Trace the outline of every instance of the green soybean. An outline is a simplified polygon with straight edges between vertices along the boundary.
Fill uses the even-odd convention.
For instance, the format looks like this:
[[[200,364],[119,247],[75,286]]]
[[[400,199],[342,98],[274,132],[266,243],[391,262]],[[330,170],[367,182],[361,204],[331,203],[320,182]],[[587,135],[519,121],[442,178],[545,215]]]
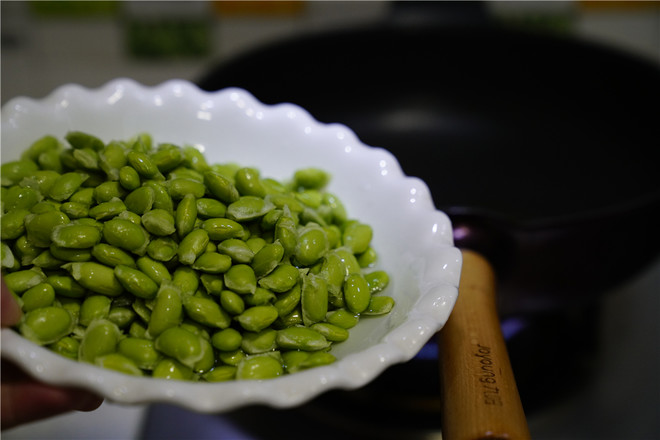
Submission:
[[[114,353],[121,337],[121,332],[115,324],[105,319],[99,319],[92,322],[88,327],[84,334],[80,344],[79,359],[82,361],[93,363],[98,357],[112,353]]]
[[[83,249],[90,248],[99,243],[101,239],[101,233],[96,227],[84,225],[72,224],[55,226],[51,234],[51,239],[53,244],[62,248],[79,249]]]
[[[279,348],[287,350],[298,350],[313,351],[326,349],[330,345],[326,337],[314,329],[307,327],[290,327],[277,331],[276,343]]]
[[[204,252],[198,257],[192,265],[192,268],[205,273],[218,274],[227,272],[232,266],[232,260],[230,256],[213,252]]]
[[[45,345],[50,344],[69,334],[72,330],[75,324],[71,316],[64,308],[49,306],[47,307],[39,308],[26,313],[19,326],[21,333],[28,339],[40,345]]]
[[[168,211],[161,209],[154,209],[142,215],[142,224],[147,231],[158,236],[167,236],[173,234],[176,230],[174,223],[174,218]]]
[[[236,378],[240,380],[260,380],[269,379],[281,376],[283,373],[283,365],[276,359],[267,355],[255,355],[257,356],[246,357],[238,365],[236,373]]]
[[[125,211],[126,211],[127,207],[121,199],[117,198],[114,198],[109,201],[101,203],[89,209],[89,216],[97,220],[106,220],[114,217]]]
[[[55,293],[59,296],[67,298],[80,298],[84,297],[86,293],[86,289],[69,275],[60,273],[55,273],[50,275],[46,278],[45,282],[51,285],[55,291]]]
[[[140,298],[149,299],[153,298],[156,296],[158,289],[158,284],[145,274],[139,270],[129,266],[121,265],[114,266],[114,273],[119,282],[127,291]]]
[[[74,360],[78,360],[78,356],[80,341],[73,337],[69,336],[65,336],[50,344],[49,343],[48,348],[57,353],[70,359]]]
[[[203,375],[204,380],[208,382],[221,382],[235,379],[237,367],[229,365],[220,365],[215,367],[210,371]]]
[[[258,332],[270,326],[279,316],[277,309],[273,306],[267,305],[269,306],[255,306],[248,308],[236,318],[240,325],[247,331]]]
[[[153,208],[156,197],[153,186],[142,186],[135,189],[126,196],[124,202],[126,209],[139,215],[145,214]]]
[[[70,144],[72,148],[77,149],[84,149],[88,148],[95,151],[102,150],[105,146],[102,140],[95,136],[85,132],[73,130],[68,132],[65,136],[66,141]]]
[[[168,358],[164,358],[157,363],[152,372],[152,377],[160,379],[173,380],[191,380],[193,376],[192,368],[184,365],[174,359]]]
[[[94,320],[107,318],[109,314],[111,305],[111,299],[103,295],[90,295],[82,302],[79,314],[79,323],[85,326],[89,326]]]
[[[243,226],[239,223],[233,220],[225,218],[211,218],[213,219],[208,219],[203,222],[202,227],[208,234],[211,240],[219,241],[232,238],[241,238],[245,234]]]
[[[140,187],[141,183],[140,177],[136,170],[129,166],[124,166],[119,169],[119,182],[122,187],[128,191],[132,191]]]
[[[24,312],[29,312],[36,309],[50,306],[54,303],[55,297],[55,292],[52,286],[44,282],[43,282],[26,290],[21,297],[22,301],[22,308]]]
[[[49,197],[56,201],[60,202],[66,200],[76,192],[80,188],[84,181],[88,178],[87,174],[75,172],[69,172],[63,174],[55,180],[49,191]]]
[[[128,337],[121,340],[118,345],[118,352],[130,359],[140,368],[148,370],[152,370],[161,359],[162,355],[156,350],[154,341],[148,339],[133,337]]]
[[[55,210],[37,214],[29,214],[25,216],[25,230],[27,235],[27,239],[35,246],[40,247],[50,247],[52,232],[56,226],[68,224],[71,220],[63,213]]]
[[[192,333],[177,326],[164,330],[155,340],[155,348],[162,353],[175,359],[182,364],[191,368],[202,358],[203,354],[202,345],[199,336]]]
[[[30,214],[30,211],[26,209],[17,209],[4,214],[0,218],[0,228],[2,240],[11,240],[16,239],[24,234],[26,230],[25,222],[26,218],[35,214]]]
[[[183,303],[186,313],[191,319],[202,324],[210,327],[223,329],[229,327],[231,320],[230,316],[222,309],[218,303],[211,299],[200,297],[190,296],[186,296]]]
[[[147,254],[154,260],[165,262],[169,262],[177,255],[178,245],[177,241],[170,237],[159,237],[154,239],[150,240],[146,250]]]
[[[305,325],[310,325],[316,322],[323,320],[328,310],[328,297],[327,282],[321,277],[312,274],[308,274],[303,279],[301,295],[302,318]]]
[[[277,347],[276,341],[277,331],[271,328],[267,328],[258,332],[244,332],[241,342],[241,349],[249,355],[259,354],[274,351]]]
[[[104,222],[103,233],[103,239],[109,244],[120,248],[129,251],[139,254],[144,254],[149,241],[147,233],[140,226],[135,224],[130,221],[117,218]]]
[[[382,315],[389,313],[394,307],[395,303],[394,299],[388,296],[375,296],[370,299],[368,307],[362,312],[365,315],[375,316]]]
[[[188,194],[192,195],[196,198],[202,198],[206,192],[206,188],[203,183],[197,181],[184,178],[178,178],[167,181],[166,186],[170,196],[174,200],[179,200]]]
[[[262,287],[273,291],[279,293],[285,292],[294,287],[300,278],[300,271],[293,265],[286,263],[281,263],[267,275],[258,280],[258,284]]]
[[[94,363],[104,368],[114,370],[126,374],[136,376],[142,376],[145,374],[132,359],[119,353],[111,353],[100,356],[95,359]]]
[[[220,303],[223,308],[228,312],[233,315],[240,315],[245,309],[245,303],[240,295],[230,290],[221,290],[220,295]]]
[[[205,219],[210,218],[221,218],[225,216],[226,212],[226,205],[220,201],[212,198],[198,198],[196,201],[196,209],[198,216]]]
[[[69,272],[75,281],[85,288],[98,293],[112,297],[118,296],[124,292],[124,289],[114,274],[113,268],[94,262],[75,262],[63,265],[63,268]]]
[[[256,277],[253,270],[249,265],[243,264],[237,264],[230,267],[224,274],[224,285],[229,289],[240,294],[247,294],[255,292],[257,285]]]
[[[40,268],[32,268],[30,269],[22,270],[4,274],[3,279],[9,290],[18,295],[39,284],[46,280],[46,276]]]
[[[162,178],[162,175],[157,167],[148,155],[142,152],[134,151],[129,151],[126,156],[129,164],[137,171],[139,175],[147,179]]]
[[[111,267],[114,267],[118,265],[122,265],[132,267],[136,267],[135,259],[130,254],[119,248],[106,243],[99,243],[92,248],[91,253],[93,257],[101,263]]]
[[[180,290],[171,282],[163,282],[160,287],[148,323],[148,334],[155,338],[165,330],[180,324],[183,318],[183,305]]]
[[[196,200],[194,194],[186,194],[179,203],[176,209],[176,216],[175,221],[177,234],[182,238],[189,234],[193,229],[198,216]]]
[[[24,178],[29,176],[38,170],[38,166],[34,161],[27,159],[23,159],[2,164],[0,170],[0,177],[2,186],[10,186],[19,183]]]
[[[222,202],[228,204],[232,203],[238,200],[240,196],[239,192],[231,181],[225,177],[217,173],[210,171],[206,171],[204,174],[204,183],[211,193]]]
[[[233,328],[226,328],[213,334],[211,341],[212,345],[219,350],[224,351],[233,351],[238,349],[241,345],[243,337],[240,332]]]
[[[203,229],[196,229],[184,237],[179,244],[177,253],[179,260],[182,264],[191,265],[194,263],[198,256],[202,254],[209,242],[209,234]]]
[[[354,272],[347,277],[344,288],[344,297],[347,308],[354,313],[360,313],[366,310],[371,299],[371,295],[369,286],[363,275]]]

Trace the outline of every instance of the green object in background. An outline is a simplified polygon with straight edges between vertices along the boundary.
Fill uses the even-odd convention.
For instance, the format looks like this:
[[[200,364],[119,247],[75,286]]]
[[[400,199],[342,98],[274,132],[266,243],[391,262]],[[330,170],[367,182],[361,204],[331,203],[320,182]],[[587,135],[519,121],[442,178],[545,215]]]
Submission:
[[[210,52],[211,24],[208,20],[192,19],[159,18],[151,20],[143,20],[131,19],[126,24],[126,36],[128,53],[134,56],[146,58],[193,57],[206,55]]]

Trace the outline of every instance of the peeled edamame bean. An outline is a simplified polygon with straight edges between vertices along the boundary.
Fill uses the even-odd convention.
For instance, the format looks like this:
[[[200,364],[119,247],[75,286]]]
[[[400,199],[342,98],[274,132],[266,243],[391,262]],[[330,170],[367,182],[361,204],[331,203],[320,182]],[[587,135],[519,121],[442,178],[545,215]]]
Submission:
[[[284,182],[263,176],[257,168],[231,163],[209,165],[201,152],[194,147],[155,142],[146,132],[129,139],[108,142],[83,131],[70,131],[62,141],[50,135],[36,140],[17,160],[2,165],[1,224],[2,278],[20,301],[25,315],[17,328],[24,336],[66,357],[133,375],[176,380],[217,381],[267,379],[335,362],[332,345],[344,341],[363,316],[379,316],[390,312],[395,305],[395,298],[386,294],[390,282],[388,273],[378,268],[371,225],[350,217],[339,198],[325,189],[332,176],[315,166],[297,170]]]
[[[258,355],[246,358],[238,365],[236,373],[236,378],[240,380],[260,380],[274,378],[283,375],[283,365],[276,359],[267,355]]]
[[[69,334],[72,330],[75,323],[70,314],[64,309],[59,307],[49,306],[36,309],[26,313],[19,327],[22,334],[27,338],[40,345],[44,345],[52,343]]]
[[[155,348],[162,353],[175,359],[184,365],[192,368],[203,356],[202,344],[198,336],[180,327],[176,326],[167,329],[158,336],[155,341]]]
[[[80,343],[79,359],[83,361],[93,363],[98,357],[115,352],[120,339],[121,333],[116,324],[104,319],[94,320],[87,328]]]

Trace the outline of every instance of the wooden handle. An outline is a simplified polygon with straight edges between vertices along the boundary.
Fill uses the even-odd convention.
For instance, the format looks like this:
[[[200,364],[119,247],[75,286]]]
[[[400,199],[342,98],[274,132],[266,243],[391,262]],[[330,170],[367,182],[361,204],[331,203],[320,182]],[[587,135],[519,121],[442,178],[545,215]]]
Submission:
[[[496,307],[495,274],[489,262],[479,254],[471,251],[463,251],[463,262],[458,299],[447,323],[439,333],[441,382],[443,395],[442,412],[442,435],[445,440],[507,439],[529,439],[530,435],[502,333]]]

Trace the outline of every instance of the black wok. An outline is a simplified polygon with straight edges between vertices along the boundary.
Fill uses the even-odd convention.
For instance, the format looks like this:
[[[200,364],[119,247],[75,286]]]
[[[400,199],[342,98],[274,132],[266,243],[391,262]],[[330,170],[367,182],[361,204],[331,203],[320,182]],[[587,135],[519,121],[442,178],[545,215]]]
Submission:
[[[320,121],[345,123],[367,144],[386,148],[395,154],[407,174],[423,178],[430,187],[436,206],[451,216],[456,246],[476,250],[496,267],[499,315],[506,316],[560,309],[593,302],[605,292],[640,271],[660,253],[660,177],[653,152],[659,145],[660,70],[657,65],[593,44],[562,37],[483,26],[408,26],[395,24],[364,29],[324,32],[263,47],[217,66],[197,82],[206,91],[234,86],[245,88],[265,103],[293,102],[305,108]]]

